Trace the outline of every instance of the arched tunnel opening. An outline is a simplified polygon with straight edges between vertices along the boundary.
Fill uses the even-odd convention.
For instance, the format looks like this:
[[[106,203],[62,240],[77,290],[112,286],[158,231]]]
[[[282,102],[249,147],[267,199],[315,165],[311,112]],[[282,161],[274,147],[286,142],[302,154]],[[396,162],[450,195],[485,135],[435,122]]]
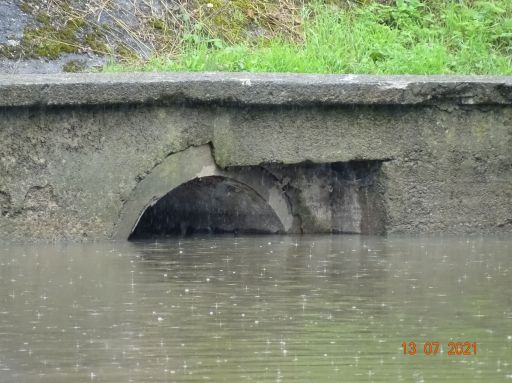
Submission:
[[[266,200],[250,187],[233,179],[222,176],[210,176],[194,179],[175,188],[145,210],[131,234],[129,240],[166,236],[183,236],[195,234],[243,233],[245,234],[254,233],[271,234],[284,232],[283,224]]]

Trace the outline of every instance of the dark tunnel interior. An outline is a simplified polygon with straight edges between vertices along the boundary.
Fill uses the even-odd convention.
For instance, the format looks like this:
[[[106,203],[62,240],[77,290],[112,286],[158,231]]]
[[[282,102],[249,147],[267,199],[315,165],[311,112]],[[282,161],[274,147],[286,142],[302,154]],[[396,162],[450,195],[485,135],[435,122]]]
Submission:
[[[246,185],[226,177],[216,176],[198,178],[185,183],[171,191],[151,206],[146,209],[129,238],[131,240],[165,236],[183,236],[195,234],[242,233],[279,233],[284,231],[283,226],[276,214],[264,199],[256,192]]]

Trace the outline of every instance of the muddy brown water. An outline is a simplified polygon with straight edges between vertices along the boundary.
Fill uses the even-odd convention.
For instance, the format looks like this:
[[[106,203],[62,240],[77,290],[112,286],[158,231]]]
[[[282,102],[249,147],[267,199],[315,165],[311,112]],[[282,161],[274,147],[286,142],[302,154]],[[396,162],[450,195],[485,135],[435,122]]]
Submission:
[[[0,245],[0,382],[342,382],[430,382],[451,381],[512,382],[512,240],[500,238],[393,238],[350,236],[249,236],[245,237],[215,236],[128,243],[37,245]],[[476,355],[449,355],[449,342],[476,343]],[[403,355],[403,341],[417,343],[417,355]],[[425,355],[425,342],[440,342],[437,355]]]

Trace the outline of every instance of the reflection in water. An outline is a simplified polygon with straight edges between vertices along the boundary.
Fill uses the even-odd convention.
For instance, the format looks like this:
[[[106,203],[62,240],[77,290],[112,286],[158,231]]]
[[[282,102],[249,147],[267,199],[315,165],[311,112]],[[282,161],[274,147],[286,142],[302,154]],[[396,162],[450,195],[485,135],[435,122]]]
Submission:
[[[376,382],[415,381],[512,381],[512,241],[495,239],[407,239],[349,236],[311,236],[299,237],[261,236],[237,238],[226,236],[155,242],[47,246],[1,246],[0,254],[0,382],[41,382],[252,381],[329,382],[352,381]],[[479,354],[468,356],[447,356],[447,344],[451,340],[477,342]],[[436,356],[423,356],[422,344],[426,341],[440,341],[444,352]],[[416,356],[403,355],[401,345],[405,340],[417,342],[420,350]]]

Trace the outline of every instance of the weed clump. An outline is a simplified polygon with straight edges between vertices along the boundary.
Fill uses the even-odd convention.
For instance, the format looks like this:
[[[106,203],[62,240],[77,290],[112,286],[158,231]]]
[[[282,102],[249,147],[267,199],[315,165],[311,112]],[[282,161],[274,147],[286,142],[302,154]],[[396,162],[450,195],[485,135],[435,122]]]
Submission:
[[[76,35],[79,28],[83,26],[85,22],[80,19],[71,19],[66,21],[66,23],[59,27],[54,26],[49,23],[50,17],[46,14],[45,17],[40,17],[37,19],[48,23],[38,27],[29,28],[25,30],[23,43],[25,47],[30,49],[36,55],[40,57],[57,58],[64,53],[73,53],[77,52],[79,47]]]
[[[82,62],[78,60],[71,60],[64,64],[63,68],[63,72],[68,73],[74,73],[83,72],[86,68],[85,64]]]

